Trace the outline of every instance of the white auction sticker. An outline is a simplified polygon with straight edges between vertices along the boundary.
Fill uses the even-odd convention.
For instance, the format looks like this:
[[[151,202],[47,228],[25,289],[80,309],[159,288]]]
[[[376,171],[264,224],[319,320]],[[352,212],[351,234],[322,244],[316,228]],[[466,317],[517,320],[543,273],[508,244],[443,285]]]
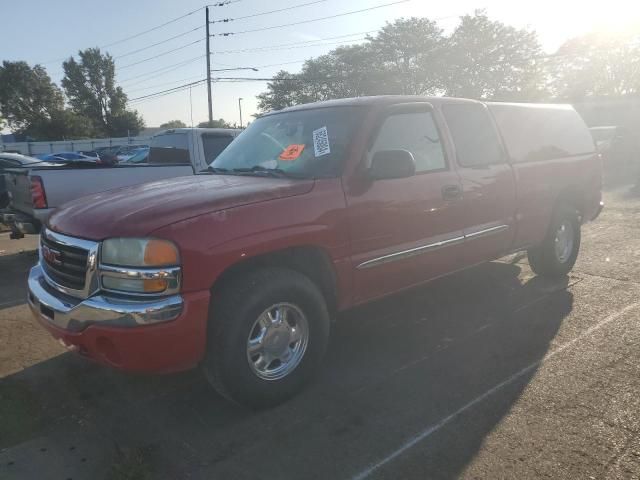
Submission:
[[[325,155],[330,154],[330,146],[328,136],[327,127],[325,126],[321,128],[313,131],[313,137],[314,149],[315,157],[319,157]]]

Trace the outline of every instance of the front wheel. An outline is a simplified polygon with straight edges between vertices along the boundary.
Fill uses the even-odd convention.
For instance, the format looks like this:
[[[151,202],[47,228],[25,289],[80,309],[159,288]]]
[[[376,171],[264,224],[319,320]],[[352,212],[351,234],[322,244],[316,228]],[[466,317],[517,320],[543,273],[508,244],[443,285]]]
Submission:
[[[560,277],[569,273],[575,264],[579,251],[581,239],[581,224],[579,215],[575,208],[568,205],[560,205],[554,212],[550,226],[543,242],[539,245],[528,250],[528,260],[533,271],[538,275],[550,277]]]
[[[329,316],[323,295],[309,278],[295,271],[281,268],[264,268],[232,279],[212,300],[211,317],[209,321],[207,354],[202,366],[206,377],[218,392],[235,402],[255,408],[272,406],[282,402],[297,393],[312,376],[320,363],[327,345],[329,333]]]

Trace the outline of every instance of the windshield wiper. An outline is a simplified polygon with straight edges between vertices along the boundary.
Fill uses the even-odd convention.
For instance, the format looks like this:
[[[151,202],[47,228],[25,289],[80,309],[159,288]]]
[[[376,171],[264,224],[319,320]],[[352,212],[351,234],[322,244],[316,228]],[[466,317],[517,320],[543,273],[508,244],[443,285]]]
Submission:
[[[232,173],[245,174],[258,174],[262,175],[275,177],[280,178],[301,178],[282,169],[278,168],[266,168],[260,165],[256,165],[249,168],[235,168],[231,170]]]
[[[203,170],[203,172],[222,173],[227,173],[230,171],[226,168],[209,166],[206,170]]]

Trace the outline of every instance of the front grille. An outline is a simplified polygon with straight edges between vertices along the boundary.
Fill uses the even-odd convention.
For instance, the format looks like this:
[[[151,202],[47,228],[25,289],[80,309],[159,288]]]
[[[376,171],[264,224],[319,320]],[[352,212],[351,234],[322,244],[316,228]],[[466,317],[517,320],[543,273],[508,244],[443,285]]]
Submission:
[[[43,234],[41,237],[41,256],[42,264],[47,275],[56,283],[64,287],[77,290],[83,290],[85,285],[87,266],[87,261],[89,252],[85,249],[78,247],[64,244],[47,237]]]

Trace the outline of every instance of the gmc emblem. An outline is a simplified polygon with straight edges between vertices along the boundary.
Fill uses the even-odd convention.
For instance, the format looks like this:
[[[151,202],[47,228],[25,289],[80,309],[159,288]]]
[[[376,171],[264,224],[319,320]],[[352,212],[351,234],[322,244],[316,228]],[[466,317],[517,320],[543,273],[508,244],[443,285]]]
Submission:
[[[41,250],[43,258],[49,263],[55,265],[62,265],[62,255],[59,251],[52,249],[45,245],[41,245]]]

